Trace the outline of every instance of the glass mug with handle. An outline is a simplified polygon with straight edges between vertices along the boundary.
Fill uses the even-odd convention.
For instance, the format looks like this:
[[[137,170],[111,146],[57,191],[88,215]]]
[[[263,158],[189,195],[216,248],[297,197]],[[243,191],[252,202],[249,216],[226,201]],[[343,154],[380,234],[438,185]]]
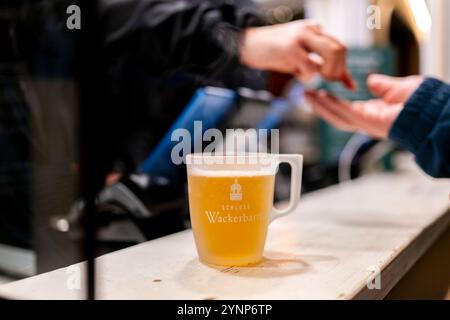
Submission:
[[[218,155],[197,153],[188,155],[186,159],[187,167],[190,217],[197,249],[200,260],[206,264],[224,266],[241,266],[258,263],[262,258],[269,223],[275,219],[291,212],[297,207],[300,197],[303,159],[301,155],[286,155],[261,153],[253,154],[238,155],[222,154]],[[287,208],[279,209],[273,207],[275,178],[280,163],[288,163],[291,167],[291,179],[290,198]]]

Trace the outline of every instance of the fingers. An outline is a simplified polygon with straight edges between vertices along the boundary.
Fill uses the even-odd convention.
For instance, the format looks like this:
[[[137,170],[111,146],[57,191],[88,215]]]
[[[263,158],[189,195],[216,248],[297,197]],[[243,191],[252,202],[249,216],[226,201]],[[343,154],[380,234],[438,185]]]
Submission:
[[[346,66],[347,50],[345,46],[333,37],[322,32],[314,31],[316,32],[310,33],[303,38],[303,44],[308,51],[317,53],[322,57],[323,63],[320,72],[325,79],[333,81],[341,81],[348,88],[354,90],[356,89],[356,84]]]
[[[358,89],[358,86],[356,82],[351,74],[348,70],[346,70],[341,80],[345,86],[346,87],[351,90],[354,91]]]
[[[418,87],[422,83],[423,79],[421,76],[397,77],[392,77],[384,75],[377,74],[373,74],[368,77],[367,82],[368,87],[371,92],[376,96],[382,98],[386,102],[391,104],[400,103],[404,103]]]
[[[340,42],[332,36],[326,33],[322,33],[321,36],[327,39],[332,45],[331,49],[335,49],[338,54],[332,57],[335,58],[335,61],[329,61],[335,63],[331,67],[334,72],[337,79],[329,79],[332,80],[338,80],[342,82],[348,89],[353,90],[357,90],[357,85],[352,76],[350,72],[347,68],[347,48]]]
[[[357,129],[354,125],[350,115],[345,115],[342,111],[338,111],[340,103],[346,105],[343,102],[332,99],[328,94],[323,91],[317,92],[308,91],[306,94],[306,98],[310,103],[316,113],[326,121],[332,124],[338,128],[345,131],[354,131]],[[348,109],[347,104],[344,109]]]
[[[304,42],[306,49],[311,52],[315,52],[319,54],[323,59],[324,64],[321,69],[321,72],[324,77],[329,80],[339,80],[342,76],[345,69],[345,60],[346,50],[344,46],[337,44],[329,39],[321,35],[315,34],[309,34],[309,36],[305,37]]]
[[[367,82],[368,87],[372,94],[377,97],[384,97],[392,87],[399,84],[402,80],[401,78],[392,77],[384,75],[378,74],[373,74],[368,77]]]
[[[402,108],[404,104],[388,104],[384,101],[380,99],[376,100],[350,102],[337,98],[326,92],[320,91],[318,93],[308,92],[305,96],[311,104],[316,113],[325,120],[342,130],[349,131],[363,131],[377,138],[385,139],[388,135],[389,130]]]
[[[300,80],[307,81],[309,80],[316,74],[320,71],[321,65],[316,61],[310,57],[306,51],[299,47],[296,56],[294,63],[296,69],[295,74]]]
[[[340,73],[341,77],[337,80],[340,80],[344,85],[344,86],[353,91],[358,89],[358,86],[351,73],[348,69],[346,64],[347,58],[347,48],[334,37],[325,33],[322,33],[322,36],[326,38],[331,42],[334,43],[338,51],[342,49],[342,57],[337,61],[338,65],[337,74],[338,78]]]

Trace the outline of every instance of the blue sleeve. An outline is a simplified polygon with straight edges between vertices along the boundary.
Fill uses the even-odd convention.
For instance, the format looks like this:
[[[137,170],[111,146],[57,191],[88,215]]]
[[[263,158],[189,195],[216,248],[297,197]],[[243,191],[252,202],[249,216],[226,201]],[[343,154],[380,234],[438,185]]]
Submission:
[[[404,108],[395,122],[392,127],[389,135],[390,139],[396,142],[414,154],[418,164],[425,172],[434,177],[450,177],[450,86],[438,80],[429,78],[425,80],[409,99]]]

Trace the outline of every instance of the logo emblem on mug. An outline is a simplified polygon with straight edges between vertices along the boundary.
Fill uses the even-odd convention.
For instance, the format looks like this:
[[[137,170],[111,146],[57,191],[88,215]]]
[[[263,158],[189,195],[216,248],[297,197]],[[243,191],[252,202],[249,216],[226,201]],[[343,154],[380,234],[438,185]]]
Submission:
[[[242,188],[240,184],[238,182],[236,177],[234,181],[234,182],[230,187],[230,200],[233,201],[241,201],[242,199]]]

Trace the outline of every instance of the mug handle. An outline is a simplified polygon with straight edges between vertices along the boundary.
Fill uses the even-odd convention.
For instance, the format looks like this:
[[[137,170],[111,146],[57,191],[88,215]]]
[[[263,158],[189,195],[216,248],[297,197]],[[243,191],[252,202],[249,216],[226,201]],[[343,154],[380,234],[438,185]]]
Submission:
[[[293,155],[286,154],[288,155],[276,155],[277,161],[276,165],[277,167],[282,163],[288,163],[291,167],[291,176],[290,199],[287,207],[283,209],[278,209],[273,207],[270,219],[271,222],[276,219],[284,216],[292,212],[297,206],[299,202],[300,197],[302,174],[303,156],[299,155],[291,154]]]

